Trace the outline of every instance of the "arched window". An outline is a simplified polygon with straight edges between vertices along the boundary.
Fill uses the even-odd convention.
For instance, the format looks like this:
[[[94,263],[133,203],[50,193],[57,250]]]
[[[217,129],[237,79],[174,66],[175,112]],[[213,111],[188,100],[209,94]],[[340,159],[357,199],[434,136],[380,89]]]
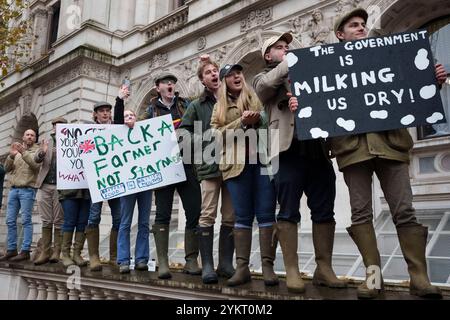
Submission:
[[[435,61],[444,65],[445,68],[448,73],[447,80],[442,87],[441,92],[441,96],[447,123],[436,124],[434,125],[429,125],[418,127],[418,139],[424,139],[450,135],[450,53],[450,16],[437,19],[430,22],[424,26],[428,31],[430,35],[430,39],[431,47]]]

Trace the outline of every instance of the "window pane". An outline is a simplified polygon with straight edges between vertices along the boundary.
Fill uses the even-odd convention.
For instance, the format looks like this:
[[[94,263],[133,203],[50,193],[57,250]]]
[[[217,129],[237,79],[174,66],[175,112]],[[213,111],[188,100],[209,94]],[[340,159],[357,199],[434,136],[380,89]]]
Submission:
[[[378,248],[381,255],[391,255],[393,251],[396,247],[398,244],[398,239],[397,234],[388,234],[390,235],[384,234],[380,234],[377,238]]]
[[[440,234],[433,248],[430,253],[430,256],[449,257],[450,257],[450,234]]]
[[[407,270],[407,265],[404,259],[399,257],[400,258],[394,257],[389,263],[386,267],[385,272],[384,270],[383,275],[385,279],[404,280],[408,280],[409,276]]]
[[[446,260],[438,259],[427,259],[428,261],[428,265],[430,280],[431,282],[442,283],[446,283],[448,278],[450,274],[450,259],[444,259]]]

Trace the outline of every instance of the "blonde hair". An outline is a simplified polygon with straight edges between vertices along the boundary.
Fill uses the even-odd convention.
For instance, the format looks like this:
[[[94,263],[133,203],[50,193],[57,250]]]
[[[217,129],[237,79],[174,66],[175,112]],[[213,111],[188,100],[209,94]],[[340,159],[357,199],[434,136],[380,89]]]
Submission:
[[[239,95],[235,104],[242,115],[245,110],[255,111],[259,111],[258,108],[259,104],[259,100],[255,93],[248,86],[245,80],[243,73],[241,73],[243,81],[242,89]],[[220,87],[218,97],[217,106],[218,110],[217,117],[219,125],[222,126],[226,125],[226,112],[228,108],[232,103],[232,102],[228,94],[228,89],[225,78]]]
[[[124,111],[124,115],[126,111],[127,112],[129,112],[132,113],[136,118],[136,113],[132,110],[131,109],[127,109],[125,110]]]

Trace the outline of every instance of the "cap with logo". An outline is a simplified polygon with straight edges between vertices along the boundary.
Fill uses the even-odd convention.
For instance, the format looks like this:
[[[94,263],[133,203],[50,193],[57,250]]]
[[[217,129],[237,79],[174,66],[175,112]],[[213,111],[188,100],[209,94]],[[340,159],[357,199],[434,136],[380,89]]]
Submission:
[[[224,77],[225,77],[231,72],[234,70],[242,71],[243,69],[244,68],[240,65],[238,64],[230,65],[232,64],[227,64],[223,67],[222,67],[219,73],[219,79],[222,81]]]

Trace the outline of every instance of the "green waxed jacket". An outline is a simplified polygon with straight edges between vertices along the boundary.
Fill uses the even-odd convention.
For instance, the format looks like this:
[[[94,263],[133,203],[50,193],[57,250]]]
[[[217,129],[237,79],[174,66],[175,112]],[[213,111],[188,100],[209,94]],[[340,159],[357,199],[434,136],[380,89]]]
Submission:
[[[216,100],[213,94],[209,91],[205,89],[201,96],[197,99],[193,100],[184,113],[180,127],[180,129],[187,129],[192,135],[193,139],[202,139],[197,132],[194,132],[194,124],[196,121],[201,122],[201,132],[202,134],[211,128],[210,121]],[[202,155],[202,163],[195,164],[195,169],[198,181],[219,177],[222,175],[220,171],[217,163],[207,163]],[[202,152],[210,144],[214,143],[214,137],[209,141],[201,141],[202,145]]]
[[[335,156],[340,170],[350,165],[368,160],[377,157],[409,163],[410,155],[410,151],[413,146],[413,141],[406,128],[379,132],[345,136],[341,137],[335,137],[331,139],[331,151],[333,156]]]

